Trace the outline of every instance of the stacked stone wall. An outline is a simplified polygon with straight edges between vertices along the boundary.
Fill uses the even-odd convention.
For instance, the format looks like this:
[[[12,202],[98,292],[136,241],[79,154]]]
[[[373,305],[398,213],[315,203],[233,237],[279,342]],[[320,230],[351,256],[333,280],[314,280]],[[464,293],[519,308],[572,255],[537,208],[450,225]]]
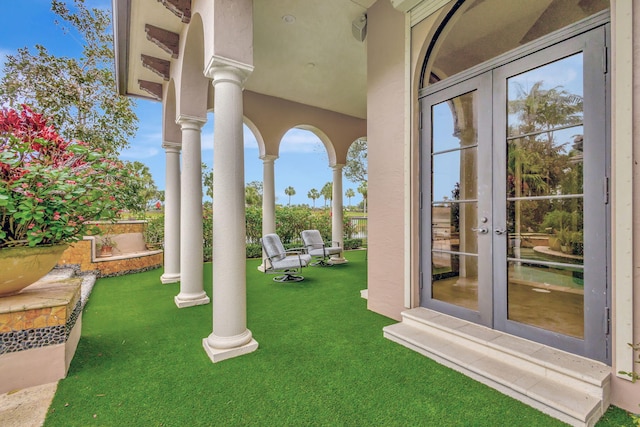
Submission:
[[[163,265],[163,250],[144,250],[128,253],[121,253],[113,257],[98,257],[96,249],[96,236],[86,236],[81,240],[73,243],[67,248],[58,262],[58,266],[75,266],[83,273],[91,272],[100,277],[116,276],[159,268]],[[119,235],[133,233],[143,233],[147,221],[122,221],[115,223],[94,223],[102,230],[101,234]]]

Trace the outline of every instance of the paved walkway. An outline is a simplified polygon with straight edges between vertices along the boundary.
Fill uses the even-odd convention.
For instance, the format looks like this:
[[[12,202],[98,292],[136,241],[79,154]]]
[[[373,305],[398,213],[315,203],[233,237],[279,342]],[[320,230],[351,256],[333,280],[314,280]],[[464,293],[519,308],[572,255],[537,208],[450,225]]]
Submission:
[[[0,395],[0,426],[7,427],[39,427],[43,425],[48,410],[57,388],[57,382],[54,382]]]

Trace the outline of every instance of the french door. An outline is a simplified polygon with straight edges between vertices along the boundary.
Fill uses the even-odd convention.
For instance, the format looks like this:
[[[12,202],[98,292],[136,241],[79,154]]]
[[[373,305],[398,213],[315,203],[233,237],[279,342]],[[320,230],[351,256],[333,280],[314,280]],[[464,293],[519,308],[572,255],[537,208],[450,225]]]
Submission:
[[[421,305],[426,307],[594,359],[609,361],[608,340],[608,187],[606,25],[518,57],[512,54],[502,63],[496,61],[478,73],[447,87],[445,80],[421,97],[422,132]]]

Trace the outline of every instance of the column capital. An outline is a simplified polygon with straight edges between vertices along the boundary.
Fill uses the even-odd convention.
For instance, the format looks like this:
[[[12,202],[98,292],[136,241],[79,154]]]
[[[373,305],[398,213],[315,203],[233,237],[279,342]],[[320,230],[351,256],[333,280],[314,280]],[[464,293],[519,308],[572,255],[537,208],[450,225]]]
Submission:
[[[260,159],[263,160],[263,163],[272,162],[274,162],[280,156],[274,155],[265,154],[265,155],[260,156]]]
[[[176,123],[181,126],[181,129],[191,129],[198,130],[202,128],[206,122],[206,118],[204,118],[193,116],[183,115],[179,115],[176,119]]]
[[[168,152],[177,152],[179,153],[182,147],[182,144],[177,142],[164,141],[162,144],[162,148],[163,148]]]
[[[242,87],[247,78],[252,72],[254,68],[253,66],[219,56],[213,55],[206,66],[204,72],[205,76],[212,79],[212,83],[214,86],[218,83],[223,81],[235,83]]]
[[[342,170],[340,169],[344,168],[345,164],[336,163],[336,164],[331,165],[331,168],[335,170]]]

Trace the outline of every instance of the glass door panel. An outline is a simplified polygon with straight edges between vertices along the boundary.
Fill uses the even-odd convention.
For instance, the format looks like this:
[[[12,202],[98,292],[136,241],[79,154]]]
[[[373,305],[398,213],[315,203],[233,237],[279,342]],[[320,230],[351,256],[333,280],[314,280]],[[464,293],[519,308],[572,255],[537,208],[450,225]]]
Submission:
[[[477,119],[475,115],[477,100],[477,91],[472,91],[437,104],[432,107],[432,198],[431,202],[433,231],[432,238],[432,298],[478,311],[477,288],[478,284],[477,235],[472,229],[477,224]]]
[[[427,90],[421,100],[422,145],[421,166],[421,306],[445,313],[544,344],[602,361],[610,361],[607,308],[609,247],[608,168],[607,87],[605,36],[608,28],[598,28],[503,63],[466,80],[456,80],[449,86]]]
[[[422,223],[431,225],[428,229],[423,227],[424,266],[428,266],[429,272],[423,272],[423,283],[428,287],[423,289],[421,305],[432,308],[476,322],[489,325],[491,321],[491,276],[492,266],[490,248],[491,242],[490,225],[491,199],[490,186],[478,184],[492,181],[491,169],[480,165],[491,165],[491,145],[490,96],[491,74],[487,73],[469,80],[450,90],[445,90],[432,97],[422,107],[424,124],[428,129],[427,157],[423,157],[423,170],[430,171],[423,181],[429,190],[430,198],[424,201]]]
[[[507,79],[507,125],[506,206],[507,228],[507,303],[508,319],[547,330],[582,339],[584,335],[583,192],[583,105],[582,52]]]

